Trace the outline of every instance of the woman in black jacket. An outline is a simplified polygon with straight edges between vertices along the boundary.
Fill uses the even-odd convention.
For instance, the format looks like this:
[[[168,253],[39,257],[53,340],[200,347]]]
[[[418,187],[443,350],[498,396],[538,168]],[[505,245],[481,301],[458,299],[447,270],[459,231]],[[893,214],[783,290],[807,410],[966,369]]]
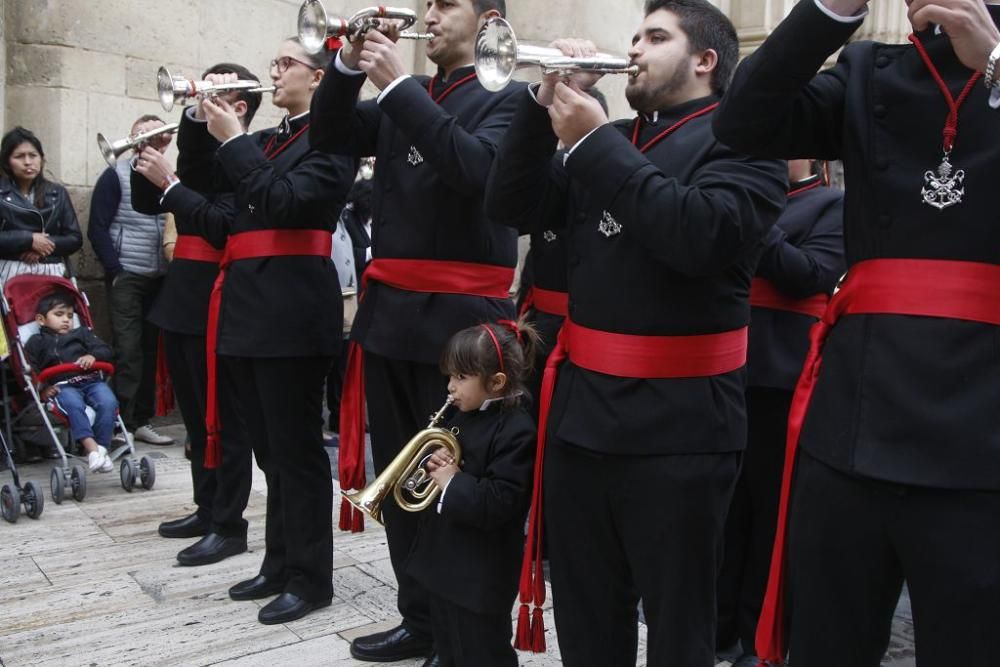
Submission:
[[[65,258],[81,248],[82,238],[75,212],[66,189],[59,184],[48,181],[43,174],[45,159],[41,142],[32,132],[21,127],[15,127],[0,139],[0,169],[3,173],[0,183],[0,285],[14,275],[26,273],[62,276],[65,271]]]

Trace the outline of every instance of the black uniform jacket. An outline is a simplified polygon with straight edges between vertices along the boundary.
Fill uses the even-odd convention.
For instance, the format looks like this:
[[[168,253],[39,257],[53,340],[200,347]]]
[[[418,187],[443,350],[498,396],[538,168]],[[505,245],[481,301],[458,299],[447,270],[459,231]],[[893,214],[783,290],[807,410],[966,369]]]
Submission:
[[[150,321],[166,331],[185,335],[204,336],[206,332],[209,298],[218,273],[218,266],[211,263],[175,257],[169,264],[166,276],[148,317]],[[216,192],[229,189],[216,166],[215,155],[220,143],[204,130],[204,123],[193,120],[186,111],[182,116],[177,136],[178,155],[177,174],[182,183],[174,188],[186,188],[214,203],[220,220],[226,220],[234,214],[234,198],[231,192]],[[131,172],[132,206],[139,212],[150,214],[163,213],[166,209],[159,203],[163,192],[135,170]],[[208,241],[220,250],[224,247],[227,236],[225,223],[221,221]],[[185,221],[180,221],[180,228],[185,228]],[[175,196],[168,201],[181,199]]]
[[[630,144],[633,121],[621,121],[599,128],[571,152],[564,167],[553,155],[557,143],[547,112],[525,90],[509,132],[498,153],[487,194],[487,213],[496,220],[525,229],[535,220],[546,228],[563,219],[569,245],[569,318],[579,325],[608,332],[638,335],[687,335],[717,333],[741,328],[749,323],[749,289],[764,237],[784,207],[788,170],[783,162],[746,158],[714,140],[708,115],[694,119],[643,154]],[[744,369],[708,378],[654,379],[620,378],[584,370],[566,362],[561,369],[550,415],[551,430],[563,441],[588,449],[619,454],[659,454],[740,451],[745,443]],[[716,101],[705,97],[660,112],[655,123],[645,122],[638,140],[643,143],[682,118]]]
[[[46,233],[55,245],[55,249],[51,255],[41,259],[42,263],[59,263],[82,247],[82,236],[73,205],[65,188],[57,183],[47,182],[43,199],[44,203],[41,209],[35,207],[33,199],[29,200],[22,195],[13,181],[7,176],[0,178],[0,259],[18,260],[22,254],[32,249],[32,233]]]
[[[806,298],[821,293],[830,295],[845,270],[843,255],[843,193],[838,189],[817,187],[789,197],[784,211],[768,235],[766,244],[755,274],[771,281],[782,294],[794,299]],[[768,308],[752,307],[747,368],[748,372],[747,386],[794,390],[809,347],[808,330],[817,320],[811,316]],[[804,182],[792,185],[791,191],[804,186]]]
[[[458,439],[462,447],[462,470],[449,481],[439,515],[435,503],[423,513],[418,534],[406,565],[407,572],[436,594],[460,606],[478,613],[509,613],[516,595],[524,541],[524,523],[531,496],[536,432],[533,418],[520,407],[508,408],[493,403],[485,410],[456,414],[446,426],[459,428]]]
[[[522,274],[522,282],[529,279],[533,287],[546,290],[566,293],[568,289],[568,276],[567,257],[568,253],[567,236],[561,228],[564,224],[560,221],[557,226],[561,229],[531,232],[530,247]],[[527,313],[527,320],[535,326],[542,339],[542,344],[539,351],[543,358],[548,356],[555,344],[558,332],[565,317],[531,308]],[[532,397],[537,401],[538,397]]]
[[[800,2],[757,52],[743,63],[714,125],[721,139],[752,153],[788,157],[807,156],[844,159],[846,179],[845,220],[846,264],[877,258],[924,258],[1000,263],[1000,213],[994,197],[1000,157],[994,140],[1000,130],[1000,111],[988,107],[988,90],[978,84],[961,108],[952,165],[965,171],[963,203],[940,211],[921,202],[925,171],[935,171],[942,159],[942,131],[949,106],[913,46],[860,42],[846,45],[835,68],[813,74],[848,38],[856,26],[835,22],[810,2]],[[826,343],[821,372],[800,441],[809,453],[837,469],[869,477],[916,485],[1000,490],[1000,327],[947,319],[892,315],[855,315],[842,318]],[[957,60],[947,36],[929,30],[918,35],[955,96],[973,74]],[[1000,18],[1000,7],[987,6],[994,21]]]
[[[214,243],[224,234],[273,229],[318,229],[332,233],[356,169],[354,161],[317,152],[310,147],[307,132],[299,135],[270,161],[263,152],[272,139],[272,154],[309,123],[309,114],[278,127],[233,139],[218,149],[218,164],[227,183],[233,188],[233,212],[187,188],[175,187],[164,196],[164,207],[177,212],[178,232],[197,234]],[[266,357],[334,356],[339,352],[342,327],[342,299],[336,270],[330,257],[290,256],[257,258],[234,261],[228,268],[222,295],[217,352],[229,356]],[[207,133],[207,126],[195,128]]]
[[[345,75],[331,64],[312,101],[316,123],[311,127],[311,141],[320,150],[359,157],[376,155],[373,197],[372,258],[399,258],[455,261],[514,267],[516,263],[516,232],[488,221],[481,207],[488,175],[497,145],[513,114],[515,93],[524,86],[513,85],[498,93],[489,93],[474,79],[455,89],[437,105],[427,92],[428,77],[414,76],[401,81],[380,102],[356,100],[366,77]],[[409,292],[374,283],[369,286],[353,324],[352,336],[364,349],[390,358],[436,364],[447,339],[459,330],[478,323],[511,317],[514,311],[510,300],[458,295]],[[473,70],[469,66],[455,71],[449,80],[435,77],[433,91],[435,98]]]
[[[74,363],[81,357],[88,354],[94,356],[97,361],[110,362],[113,357],[112,348],[85,326],[78,327],[62,335],[43,325],[37,334],[30,337],[25,346],[25,352],[33,368],[40,371],[53,366],[66,363]],[[50,383],[54,383],[68,377],[87,375],[87,371],[79,370],[75,372],[54,378]]]

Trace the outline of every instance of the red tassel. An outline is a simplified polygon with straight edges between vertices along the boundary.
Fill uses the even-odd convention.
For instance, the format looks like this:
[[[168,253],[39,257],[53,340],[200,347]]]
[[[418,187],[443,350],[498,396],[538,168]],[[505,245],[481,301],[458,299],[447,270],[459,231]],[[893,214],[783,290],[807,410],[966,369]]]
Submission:
[[[522,650],[527,651],[531,650],[531,641],[529,617],[529,608],[527,604],[521,604],[518,616],[517,626],[515,635],[514,648],[518,650]]]
[[[155,410],[155,416],[165,416],[175,408],[175,398],[173,385],[166,359],[162,332],[158,338],[155,380],[156,387]]]
[[[209,469],[219,468],[221,462],[222,455],[221,448],[221,443],[217,434],[209,434],[206,440],[206,447],[203,466]]]
[[[340,531],[351,531],[351,524],[352,516],[351,512],[353,508],[347,501],[348,500],[342,498],[340,510],[340,517],[338,526]]]
[[[532,613],[531,626],[531,651],[537,653],[542,653],[546,651],[544,624],[541,607],[535,607]]]
[[[358,510],[352,507],[353,511],[353,518],[351,526],[351,532],[355,533],[359,533],[364,531],[364,515]]]

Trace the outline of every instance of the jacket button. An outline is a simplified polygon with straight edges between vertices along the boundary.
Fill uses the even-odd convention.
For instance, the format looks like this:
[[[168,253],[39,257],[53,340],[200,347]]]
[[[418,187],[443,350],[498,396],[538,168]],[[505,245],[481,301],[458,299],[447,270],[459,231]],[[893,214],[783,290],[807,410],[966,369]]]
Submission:
[[[874,117],[881,119],[885,118],[887,111],[886,106],[879,104],[874,106],[873,111]]]
[[[880,68],[884,68],[890,64],[890,59],[884,55],[879,55],[875,61],[876,67]]]

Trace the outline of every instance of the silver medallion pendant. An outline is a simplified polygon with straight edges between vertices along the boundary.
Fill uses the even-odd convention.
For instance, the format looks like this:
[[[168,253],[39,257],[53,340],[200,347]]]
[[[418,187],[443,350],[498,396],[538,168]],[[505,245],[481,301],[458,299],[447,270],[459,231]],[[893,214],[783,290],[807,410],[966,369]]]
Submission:
[[[921,192],[924,203],[941,210],[956,204],[960,204],[965,194],[964,185],[965,171],[960,169],[956,171],[950,162],[948,153],[945,153],[941,163],[937,169],[937,174],[930,170],[926,171],[924,175],[925,184]]]
[[[415,146],[410,146],[409,153],[407,159],[408,163],[413,166],[416,166],[422,163],[424,160],[422,156]]]
[[[598,231],[609,238],[621,233],[622,229],[621,225],[605,210],[601,221],[598,227]]]
[[[550,230],[546,230],[542,236],[545,241],[550,243],[555,241],[557,238],[556,234]]]

